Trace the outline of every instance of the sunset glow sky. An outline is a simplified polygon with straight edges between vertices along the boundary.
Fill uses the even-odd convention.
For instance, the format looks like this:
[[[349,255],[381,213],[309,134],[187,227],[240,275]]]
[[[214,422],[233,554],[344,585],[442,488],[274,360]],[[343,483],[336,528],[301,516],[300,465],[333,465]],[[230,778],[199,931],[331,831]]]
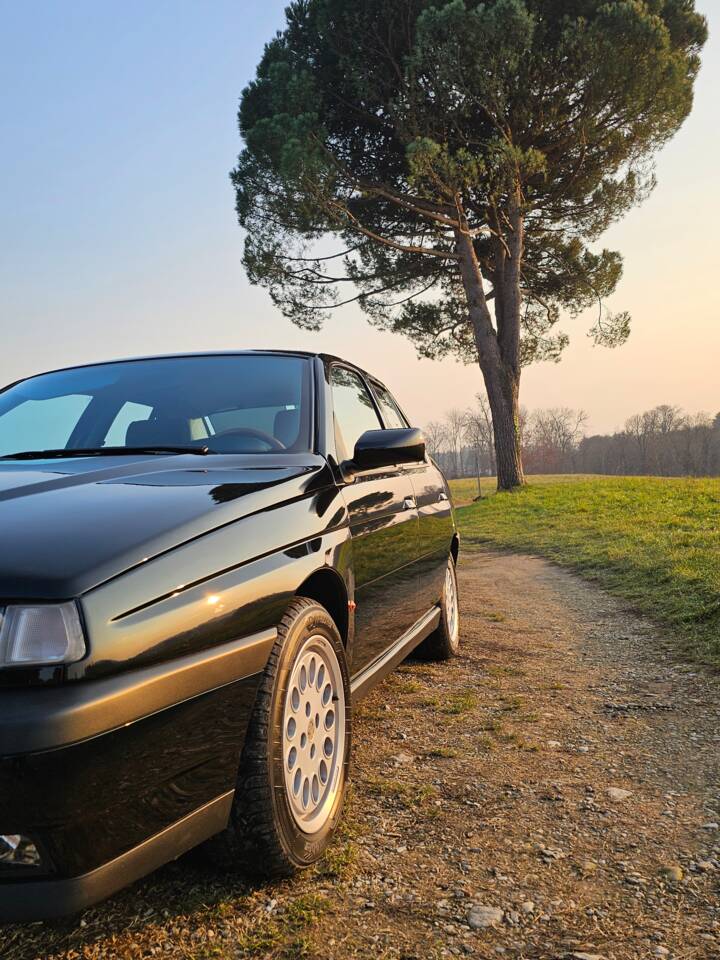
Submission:
[[[0,334],[0,383],[66,364],[149,353],[263,347],[292,347],[336,353],[369,368],[392,387],[414,421],[423,424],[451,407],[465,407],[481,387],[479,370],[452,362],[419,361],[407,339],[373,330],[356,307],[343,308],[332,315],[319,335],[300,331],[278,313],[263,290],[249,287],[241,266],[242,234],[236,223],[228,174],[240,149],[235,117],[239,93],[253,74],[265,41],[283,24],[284,0],[214,0],[210,4],[195,0],[118,0],[28,3],[0,0],[0,142]],[[659,185],[652,197],[609,231],[602,242],[623,252],[626,274],[609,307],[633,313],[633,333],[628,344],[615,352],[593,346],[586,336],[592,317],[565,321],[572,342],[561,364],[541,364],[525,371],[521,401],[528,407],[565,405],[587,410],[592,431],[616,430],[630,414],[666,402],[715,414],[720,410],[720,254],[715,232],[720,215],[717,156],[720,152],[720,45],[713,26],[720,21],[720,0],[699,0],[711,28],[692,116],[656,164]]]

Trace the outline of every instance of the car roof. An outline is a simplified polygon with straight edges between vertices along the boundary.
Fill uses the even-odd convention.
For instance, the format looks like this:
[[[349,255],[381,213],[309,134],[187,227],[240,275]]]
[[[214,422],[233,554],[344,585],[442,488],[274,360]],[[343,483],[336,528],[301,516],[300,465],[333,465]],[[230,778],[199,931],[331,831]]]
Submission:
[[[158,360],[198,358],[204,357],[259,356],[267,355],[276,356],[293,356],[311,359],[316,358],[322,360],[326,365],[330,363],[340,363],[356,370],[364,376],[383,386],[382,381],[372,374],[352,362],[331,354],[315,351],[308,351],[289,349],[247,349],[241,350],[201,351],[136,356],[89,362],[43,371],[28,375],[8,385],[4,389],[36,376],[98,366],[114,364]]]

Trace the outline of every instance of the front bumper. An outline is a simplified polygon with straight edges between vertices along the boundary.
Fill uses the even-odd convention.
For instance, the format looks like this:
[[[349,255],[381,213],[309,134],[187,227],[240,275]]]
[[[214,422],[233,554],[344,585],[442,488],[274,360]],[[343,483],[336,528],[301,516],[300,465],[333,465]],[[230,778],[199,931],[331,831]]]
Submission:
[[[0,863],[0,920],[12,921],[48,918],[81,910],[181,854],[226,826],[243,742],[263,666],[277,634],[271,630],[199,654],[98,681],[84,681],[59,687],[0,691],[0,834],[26,836],[38,849],[41,863],[31,867]]]
[[[181,855],[220,831],[227,825],[234,793],[229,791],[112,860],[81,876],[69,878],[26,879],[22,882],[0,882],[0,921],[19,922],[52,919],[81,911]]]

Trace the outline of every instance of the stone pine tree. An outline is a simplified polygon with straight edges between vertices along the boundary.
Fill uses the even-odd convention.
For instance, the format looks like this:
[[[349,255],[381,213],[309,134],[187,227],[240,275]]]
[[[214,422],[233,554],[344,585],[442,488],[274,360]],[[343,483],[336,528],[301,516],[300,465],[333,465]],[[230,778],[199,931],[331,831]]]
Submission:
[[[232,176],[240,224],[246,231],[244,263],[251,281],[266,286],[278,307],[299,326],[318,330],[327,311],[355,299],[375,325],[408,335],[422,357],[451,355],[479,363],[492,409],[499,489],[509,489],[524,483],[517,424],[522,365],[537,359],[558,359],[568,339],[556,326],[562,311],[574,314],[595,304],[597,318],[589,333],[598,342],[616,346],[629,336],[629,315],[609,313],[603,304],[622,274],[620,254],[591,246],[605,228],[648,194],[654,184],[652,159],[688,115],[707,25],[688,0],[297,0],[287,8],[285,29],[267,44],[254,81],[243,91],[238,121],[245,145]]]

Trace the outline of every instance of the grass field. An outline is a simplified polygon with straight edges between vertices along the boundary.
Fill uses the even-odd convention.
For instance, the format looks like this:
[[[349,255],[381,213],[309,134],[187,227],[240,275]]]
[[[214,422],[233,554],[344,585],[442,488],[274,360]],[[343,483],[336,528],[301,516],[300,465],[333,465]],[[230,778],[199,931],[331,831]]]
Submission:
[[[669,628],[681,647],[696,657],[720,665],[720,479],[628,478],[590,476],[531,476],[529,485],[520,492],[495,494],[492,480],[484,483],[485,500],[465,506],[478,494],[476,480],[460,480],[451,482],[458,509],[458,521],[464,545],[483,544],[537,553],[576,571],[625,599]]]

